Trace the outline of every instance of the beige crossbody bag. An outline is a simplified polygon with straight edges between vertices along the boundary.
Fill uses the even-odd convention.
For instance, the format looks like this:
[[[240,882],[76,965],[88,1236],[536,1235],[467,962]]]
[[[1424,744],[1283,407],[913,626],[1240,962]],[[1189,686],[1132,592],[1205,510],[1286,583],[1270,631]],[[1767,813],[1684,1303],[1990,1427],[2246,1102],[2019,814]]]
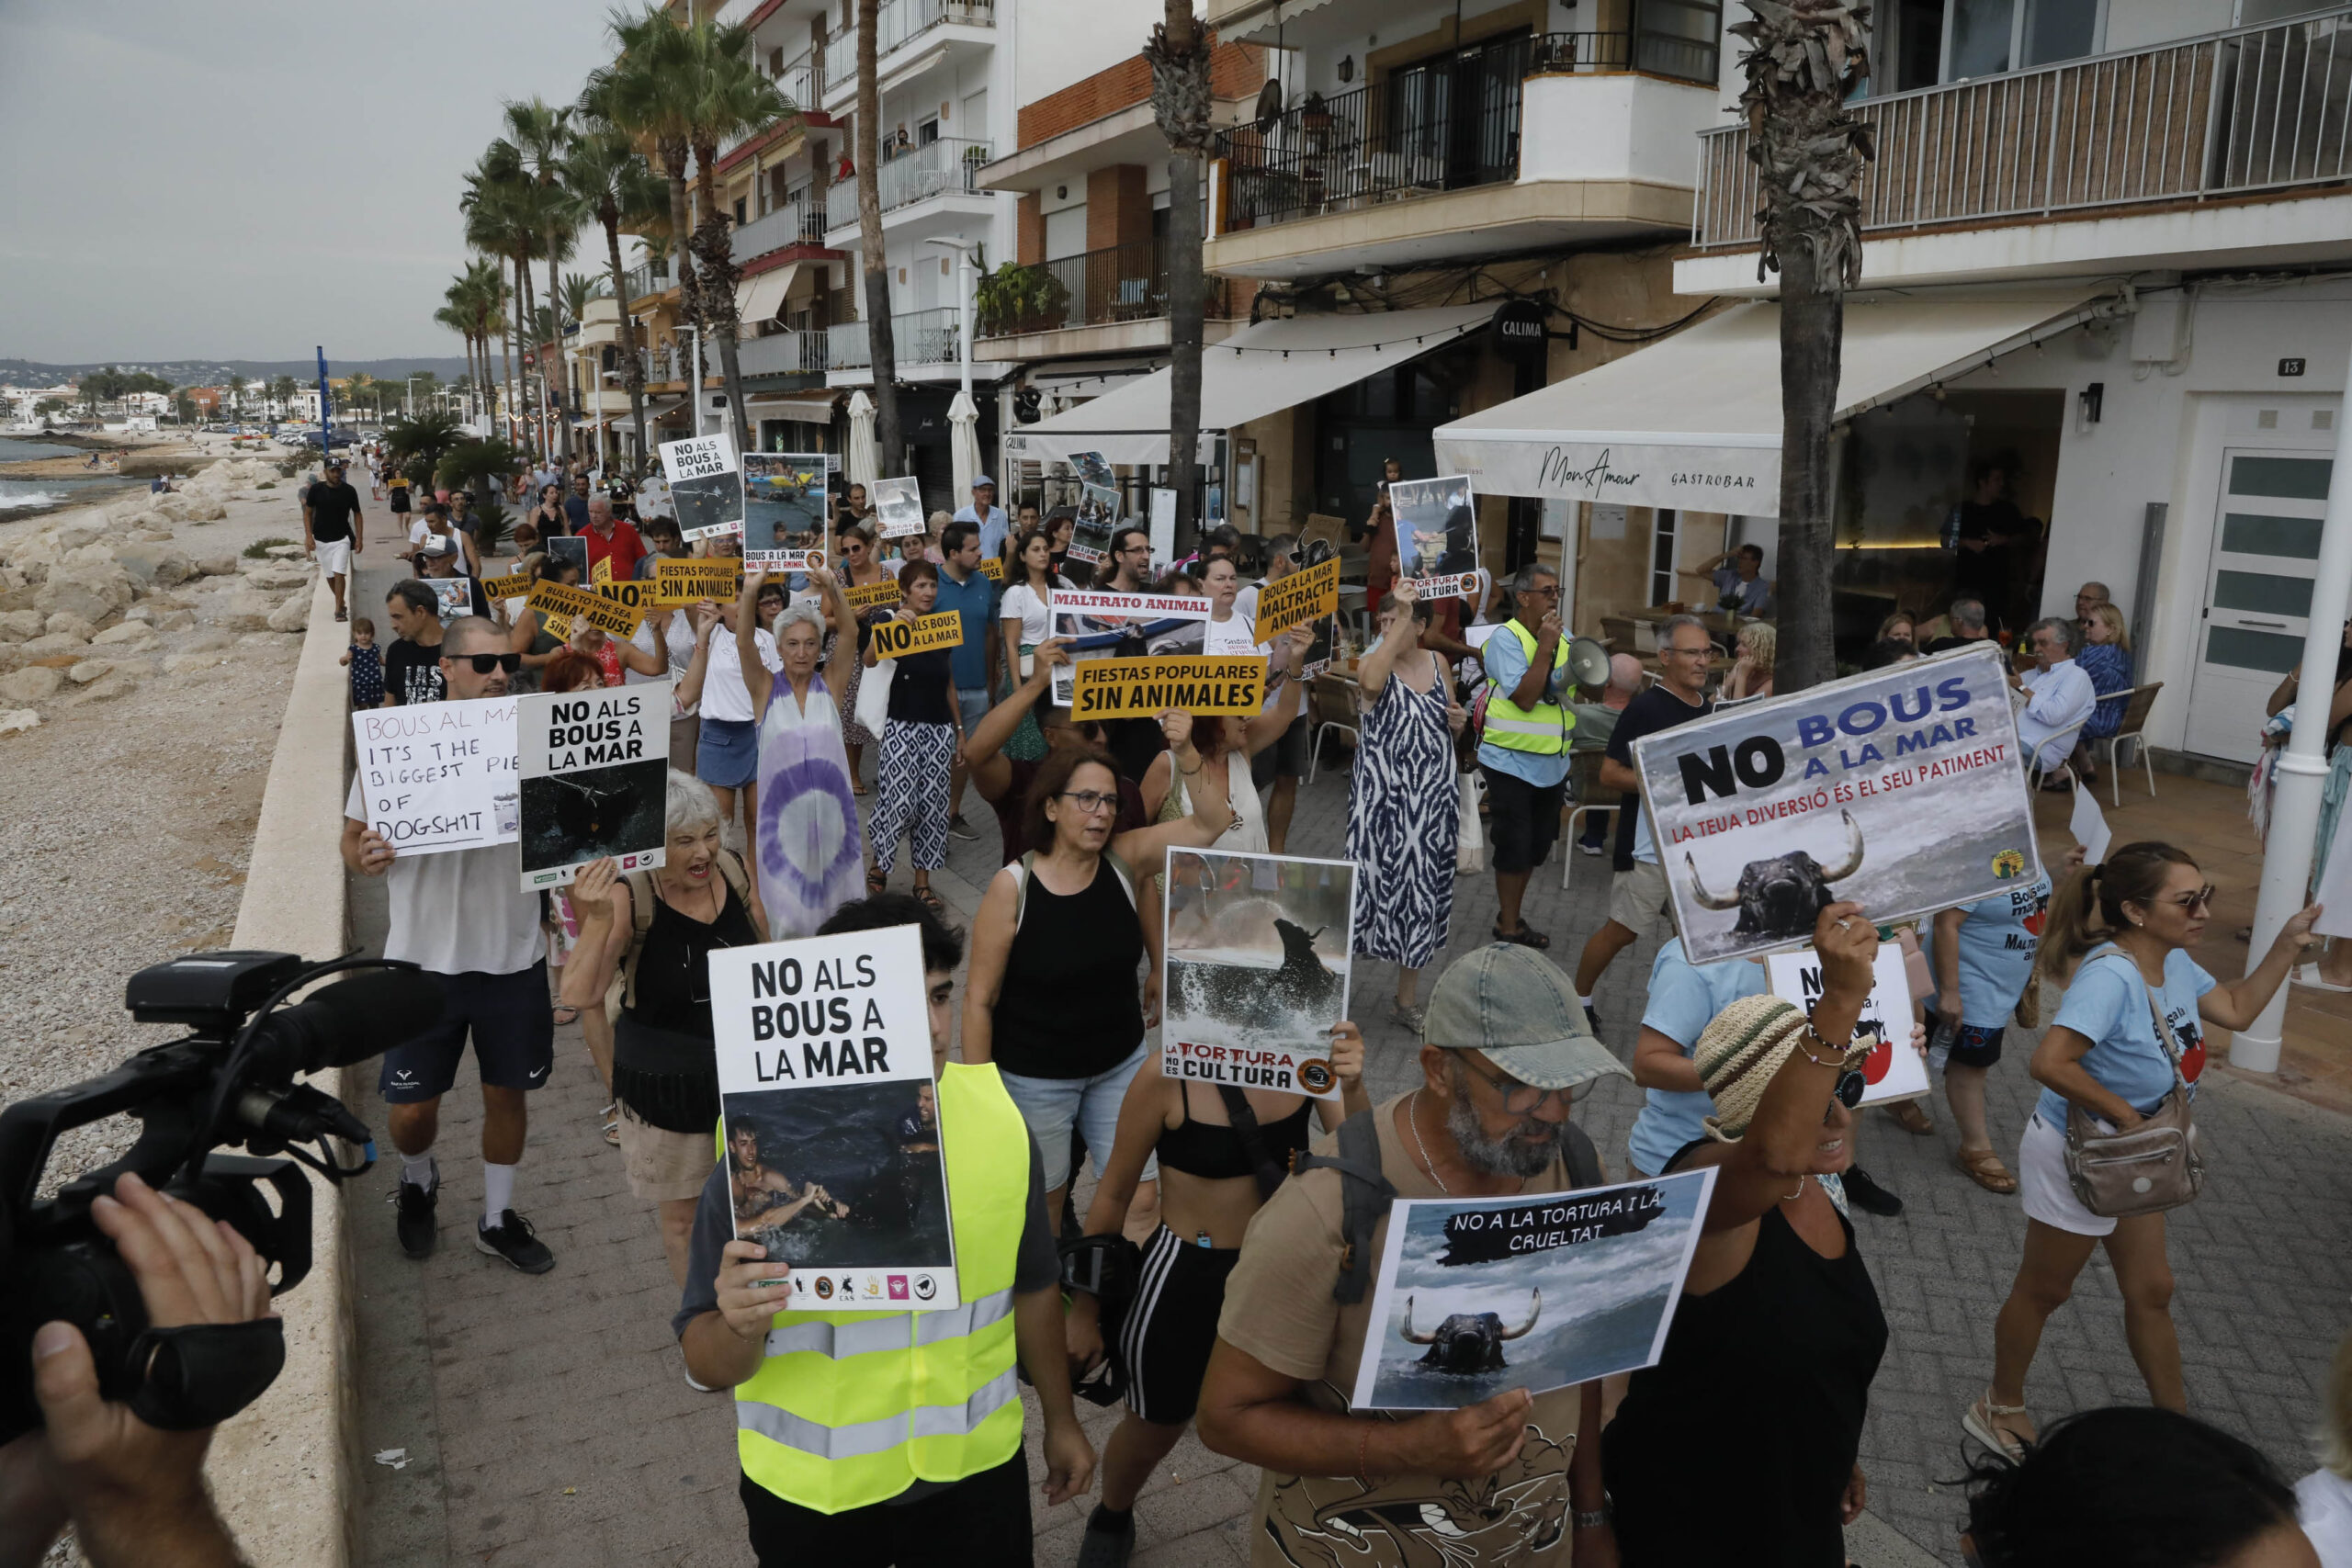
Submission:
[[[2064,1163],[2078,1200],[2096,1215],[2118,1219],[2161,1212],[2188,1203],[2201,1191],[2203,1173],[2188,1088],[2180,1071],[2181,1052],[2158,1003],[2134,965],[2134,978],[2141,982],[2157,1033],[2173,1071],[2174,1085],[2158,1109],[2130,1130],[2102,1134],[2098,1121],[2080,1106],[2069,1102]]]

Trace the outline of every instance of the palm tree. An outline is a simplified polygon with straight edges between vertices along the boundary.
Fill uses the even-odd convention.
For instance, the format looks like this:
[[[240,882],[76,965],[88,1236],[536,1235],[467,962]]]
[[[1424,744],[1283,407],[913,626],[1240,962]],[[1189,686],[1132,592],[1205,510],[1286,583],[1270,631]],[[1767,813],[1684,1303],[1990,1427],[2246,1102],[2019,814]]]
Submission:
[[[223,383],[232,414],[241,412],[243,396],[248,384],[246,377],[232,370],[225,378]]]
[[[896,476],[903,462],[903,445],[895,389],[895,345],[878,190],[880,104],[876,74],[878,0],[857,0],[855,166],[869,355],[876,405],[879,478]]]
[[[281,374],[269,381],[266,395],[277,407],[281,418],[289,417],[292,412],[292,401],[299,385],[291,375]]]
[[[650,5],[639,14],[616,10],[607,24],[619,51],[614,63],[592,73],[584,96],[594,99],[607,121],[657,164],[668,186],[669,229],[675,255],[681,316],[689,326],[701,327],[700,301],[689,254],[681,240],[692,232],[687,198],[687,166],[691,151],[692,103],[684,32],[659,5]]]
[[[474,339],[470,314],[454,299],[434,312],[433,319],[435,323],[443,326],[461,336],[467,363],[467,382],[475,385]],[[454,285],[449,292],[452,296],[458,291]]]
[[[503,107],[507,137],[537,188],[526,204],[538,221],[548,275],[548,299],[551,309],[560,298],[558,266],[573,250],[573,236],[583,216],[560,181],[562,160],[568,149],[572,107],[549,106],[536,96],[526,103],[509,102]],[[570,420],[559,421],[562,434],[562,453],[567,458],[572,454]],[[551,341],[560,349],[560,330]]]
[[[1867,74],[1867,7],[1838,0],[1749,0],[1750,17],[1729,29],[1751,44],[1740,62],[1747,79],[1741,100],[1762,195],[1759,280],[1768,267],[1781,272],[1781,389],[1784,427],[1780,502],[1779,596],[1782,608],[1776,690],[1797,690],[1836,676],[1830,609],[1833,536],[1831,434],[1841,368],[1843,290],[1860,282],[1858,184],[1872,151],[1869,129],[1845,110],[1847,101]]]
[[[1187,548],[1193,536],[1204,329],[1203,228],[1199,190],[1200,172],[1211,143],[1209,45],[1193,17],[1190,0],[1166,0],[1165,17],[1142,51],[1153,69],[1155,118],[1170,149],[1170,209],[1165,248],[1170,317],[1170,421],[1168,479],[1176,495],[1176,547]]]
[[[640,464],[649,452],[644,407],[644,364],[629,304],[619,240],[621,223],[626,220],[642,223],[657,211],[667,220],[667,188],[617,129],[594,88],[582,97],[581,118],[588,128],[573,136],[564,166],[564,183],[582,209],[593,213],[605,232],[610,288],[617,302],[623,361]]]
[[[514,267],[515,293],[526,319],[532,303],[527,260],[534,247],[534,232],[527,216],[519,213],[518,188],[524,184],[519,164],[513,160],[511,146],[494,141],[465,180],[468,189],[459,205],[466,216],[465,237],[469,246]],[[508,420],[519,419],[521,406],[514,374],[512,315],[502,324],[501,349]],[[514,434],[512,423],[505,434]]]
[[[738,276],[731,253],[731,223],[718,204],[715,179],[719,146],[739,136],[757,133],[795,112],[788,99],[753,63],[751,29],[744,26],[720,27],[706,19],[684,29],[684,76],[691,90],[690,144],[695,157],[696,205],[701,216],[689,247],[700,265],[701,319],[706,331],[715,335],[738,449],[748,447],[750,439],[739,365],[739,321],[734,293]]]

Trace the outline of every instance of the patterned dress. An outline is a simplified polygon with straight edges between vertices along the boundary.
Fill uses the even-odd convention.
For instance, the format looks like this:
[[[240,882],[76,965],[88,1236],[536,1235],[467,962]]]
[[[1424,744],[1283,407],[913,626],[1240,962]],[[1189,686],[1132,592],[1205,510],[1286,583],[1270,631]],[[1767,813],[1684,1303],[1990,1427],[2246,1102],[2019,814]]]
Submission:
[[[2127,703],[2120,694],[2132,687],[2130,655],[2114,644],[2086,644],[2076,656],[2076,662],[2088,674],[2100,699],[2081,731],[2081,739],[2086,740],[2111,736],[2119,729]]]
[[[1354,953],[1415,968],[1427,965],[1446,946],[1456,872],[1458,795],[1445,682],[1434,653],[1429,655],[1438,676],[1427,693],[1414,691],[1393,672],[1360,719],[1361,739],[1352,769],[1347,854],[1360,868],[1359,900]]]
[[[841,715],[820,672],[812,674],[804,705],[795,699],[790,680],[780,672],[774,677],[757,737],[759,826],[754,868],[773,941],[807,937],[842,904],[863,896],[863,840],[843,746]]]

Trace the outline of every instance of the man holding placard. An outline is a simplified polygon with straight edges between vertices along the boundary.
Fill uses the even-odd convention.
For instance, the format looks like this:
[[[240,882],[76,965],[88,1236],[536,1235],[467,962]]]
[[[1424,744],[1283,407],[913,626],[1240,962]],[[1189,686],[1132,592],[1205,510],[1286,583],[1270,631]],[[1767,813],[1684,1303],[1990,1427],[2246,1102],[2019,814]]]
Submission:
[[[390,920],[383,956],[413,962],[443,980],[444,1012],[434,1029],[385,1053],[379,1077],[390,1137],[402,1162],[395,1197],[397,1235],[407,1256],[422,1259],[436,1244],[437,1164],[433,1157],[441,1097],[451,1088],[469,1034],[481,1080],[484,1209],[474,1234],[477,1248],[526,1273],[545,1273],[555,1264],[552,1254],[514,1206],[514,1184],[528,1130],[526,1095],[547,1083],[552,1066],[553,1025],[540,931],[538,894],[523,889],[514,828],[501,824],[499,840],[435,852],[394,849],[374,824],[361,780],[356,776],[346,808],[341,854],[354,874],[389,878]],[[440,640],[439,671],[451,702],[504,697],[520,663],[503,627],[481,616],[452,621]],[[416,726],[406,762],[422,774],[439,773],[452,764],[435,756],[437,725]],[[516,735],[504,730],[505,759],[511,774]],[[487,737],[465,745],[469,758],[494,743]]]

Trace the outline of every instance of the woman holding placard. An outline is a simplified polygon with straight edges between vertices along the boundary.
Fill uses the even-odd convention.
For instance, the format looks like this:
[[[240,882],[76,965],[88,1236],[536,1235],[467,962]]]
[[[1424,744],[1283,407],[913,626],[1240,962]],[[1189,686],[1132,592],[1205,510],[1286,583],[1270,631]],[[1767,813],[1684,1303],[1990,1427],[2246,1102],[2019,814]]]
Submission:
[[[998,696],[1001,700],[1033,673],[1035,648],[1051,636],[1050,596],[1054,591],[1076,587],[1059,575],[1053,560],[1051,536],[1039,527],[1021,535],[1013,553],[1015,580],[1003,591],[998,618],[1005,654],[1005,682]],[[1015,761],[1037,761],[1046,754],[1046,742],[1033,710],[1025,713],[1012,737],[1004,744],[1004,755]]]
[[[909,840],[916,898],[936,914],[944,916],[944,906],[929,886],[929,871],[945,865],[952,770],[964,733],[952,683],[951,649],[936,649],[895,658],[878,770],[878,799],[869,824],[875,860],[866,880],[868,893],[884,892],[901,837]],[[933,612],[938,593],[938,568],[925,559],[909,561],[899,574],[903,597],[893,618],[910,625]],[[871,639],[861,659],[870,670],[879,662]]]
[[[862,684],[865,649],[874,624],[892,617],[891,605],[868,605],[855,610],[857,631],[854,658],[850,660],[848,682],[839,700],[849,772],[856,795],[867,793],[861,777],[863,750],[879,741],[855,716],[857,694]],[[838,547],[842,565],[842,583],[844,589],[870,587],[893,578],[891,567],[876,558],[875,534],[870,525],[859,524],[845,527],[839,536]]]
[[[1145,808],[1154,822],[1173,821],[1193,813],[1186,779],[1204,768],[1221,768],[1233,808],[1233,826],[1210,848],[1259,852],[1268,850],[1265,813],[1250,770],[1255,755],[1280,740],[1297,713],[1301,702],[1303,661],[1314,637],[1311,626],[1300,626],[1274,638],[1268,677],[1279,663],[1287,674],[1271,705],[1255,715],[1195,716],[1193,732],[1199,765],[1186,770],[1171,751],[1154,756],[1139,784]]]
[[[2094,1247],[2104,1243],[2124,1305],[2125,1337],[2154,1405],[2185,1411],[2187,1401],[2178,1341],[2168,1310],[2174,1282],[2166,1255],[2165,1208],[2193,1200],[2197,1178],[2192,1141],[2153,1137],[2132,1145],[2095,1146],[2116,1134],[2186,1123],[2207,1057],[2199,1021],[2235,1032],[2250,1026],[2283,984],[2322,909],[2311,905],[2287,919],[2260,964],[2240,981],[2221,984],[2189,957],[2208,921],[2214,890],[2188,854],[2166,843],[2145,841],[2122,846],[2060,886],[2043,927],[2036,973],[2067,991],[2031,1062],[2031,1075],[2044,1089],[2019,1146],[2018,1187],[2028,1224],[2021,1265],[1996,1320],[1993,1382],[1962,1418],[1964,1431],[1997,1457],[2017,1461],[2036,1436],[2025,1404],[2026,1379],[2048,1317],[2067,1300]]]

